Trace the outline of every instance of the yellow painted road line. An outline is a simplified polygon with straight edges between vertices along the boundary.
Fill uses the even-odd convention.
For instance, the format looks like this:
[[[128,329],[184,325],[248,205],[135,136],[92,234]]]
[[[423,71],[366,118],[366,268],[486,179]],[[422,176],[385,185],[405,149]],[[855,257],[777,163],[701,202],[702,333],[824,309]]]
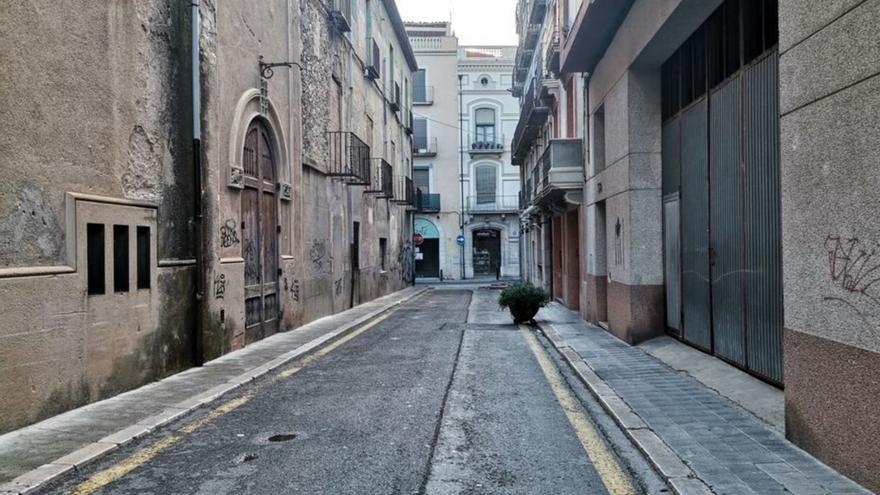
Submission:
[[[70,495],[88,495],[120,479],[132,471],[148,462],[160,453],[175,444],[186,435],[195,431],[212,421],[240,407],[250,401],[253,396],[253,391],[241,397],[227,402],[216,408],[202,418],[192,422],[177,431],[183,435],[177,434],[165,437],[157,441],[148,447],[139,451],[122,461],[94,475],[67,493]]]
[[[275,380],[287,378],[302,370],[302,369],[315,360],[331,352],[337,348],[385,320],[389,317],[391,313],[388,313],[378,318],[324,347],[312,354],[299,361],[296,365],[279,373]]]
[[[526,326],[520,324],[520,329],[528,345],[538,362],[553,392],[565,413],[581,444],[607,489],[611,495],[634,495],[636,491],[631,481],[592,425],[587,418],[579,402],[565,384],[563,378],[542,346]]]
[[[139,451],[120,462],[104,470],[97,473],[68,492],[68,495],[88,495],[117,481],[139,467],[145,464],[162,452],[181,440],[187,435],[194,432],[218,418],[248,403],[253,397],[259,387],[242,396],[227,402],[217,407],[204,416],[179,429],[176,434],[166,437]],[[282,372],[270,383],[289,377],[300,371],[310,363],[334,350],[388,318],[391,313],[387,313],[315,352],[299,361],[297,365]]]

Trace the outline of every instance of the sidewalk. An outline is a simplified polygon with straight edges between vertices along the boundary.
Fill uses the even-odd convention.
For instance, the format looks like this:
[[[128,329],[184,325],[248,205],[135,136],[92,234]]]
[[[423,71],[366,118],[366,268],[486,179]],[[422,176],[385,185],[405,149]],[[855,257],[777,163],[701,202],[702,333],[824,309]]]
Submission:
[[[382,313],[428,290],[424,287],[411,287],[363,304],[349,310],[317,320],[294,330],[277,334],[212,361],[200,368],[193,368],[126,393],[70,411],[35,424],[0,436],[0,495],[11,493],[27,493],[69,471],[103,456],[165,424],[216,399],[352,330]]]
[[[837,495],[870,493],[786,440],[780,432],[688,375],[676,371],[638,347],[631,347],[601,329],[581,320],[577,314],[555,303],[540,311],[537,317],[539,327],[570,364],[603,406],[678,494],[754,495],[788,494],[803,495],[827,494]]]

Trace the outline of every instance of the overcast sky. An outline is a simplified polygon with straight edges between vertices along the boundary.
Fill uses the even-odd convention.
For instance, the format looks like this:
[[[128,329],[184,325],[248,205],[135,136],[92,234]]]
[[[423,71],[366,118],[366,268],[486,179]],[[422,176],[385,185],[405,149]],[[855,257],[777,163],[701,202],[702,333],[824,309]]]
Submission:
[[[404,21],[443,21],[451,19],[453,28],[459,39],[460,44],[467,45],[517,45],[517,39],[515,28],[515,12],[516,0],[395,0]]]

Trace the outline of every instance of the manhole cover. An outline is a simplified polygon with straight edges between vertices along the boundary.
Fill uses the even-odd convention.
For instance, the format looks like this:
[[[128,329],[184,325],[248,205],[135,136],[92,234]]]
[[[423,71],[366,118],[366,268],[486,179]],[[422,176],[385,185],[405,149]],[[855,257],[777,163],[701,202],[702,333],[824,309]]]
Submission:
[[[277,434],[269,437],[268,440],[270,442],[285,442],[293,440],[298,436],[295,434]]]

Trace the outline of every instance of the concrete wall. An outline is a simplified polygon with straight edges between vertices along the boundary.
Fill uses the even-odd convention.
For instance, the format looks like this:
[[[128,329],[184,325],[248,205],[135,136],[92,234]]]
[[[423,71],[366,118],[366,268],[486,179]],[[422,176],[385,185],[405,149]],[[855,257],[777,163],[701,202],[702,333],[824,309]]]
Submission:
[[[880,474],[875,467],[880,456],[880,427],[875,416],[880,404],[880,384],[876,378],[880,363],[880,310],[877,277],[877,248],[880,237],[877,220],[880,191],[877,143],[880,139],[880,51],[875,30],[880,18],[880,0],[828,2],[822,9],[805,9],[802,2],[784,0],[780,2],[780,49],[782,194],[785,321],[786,428],[788,437],[837,469],[875,491],[880,490]]]
[[[0,9],[0,58],[3,62],[0,97],[5,116],[0,126],[0,170],[5,186],[0,194],[0,386],[0,433],[92,401],[101,399],[188,367],[192,361],[192,309],[194,244],[189,89],[189,18],[186,4],[164,0],[140,2],[71,4],[43,1],[4,4]],[[130,263],[134,263],[135,226],[150,227],[150,289],[135,289],[134,280],[125,292],[114,292],[112,265],[113,225],[128,225]],[[86,295],[85,223],[105,224],[106,295]]]
[[[594,225],[588,228],[587,251],[588,280],[594,288],[591,304],[605,308],[606,304],[600,297],[607,297],[607,315],[610,331],[627,341],[635,343],[660,334],[663,330],[662,218],[661,213],[661,128],[659,68],[633,68],[624,72],[601,100],[589,102],[594,111],[591,120],[591,158],[586,188],[587,217],[594,222],[605,221],[603,226]],[[600,83],[603,79],[602,63],[595,76]],[[604,217],[595,211],[600,201],[604,208]],[[591,80],[590,94],[603,94],[594,88]]]

